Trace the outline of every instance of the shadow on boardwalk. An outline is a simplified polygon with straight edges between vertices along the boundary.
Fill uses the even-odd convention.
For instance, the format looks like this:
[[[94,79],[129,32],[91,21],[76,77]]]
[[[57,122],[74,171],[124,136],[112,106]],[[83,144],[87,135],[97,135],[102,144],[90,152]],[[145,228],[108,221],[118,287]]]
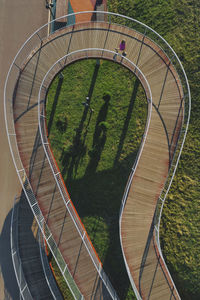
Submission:
[[[33,299],[46,299],[50,300],[54,298],[53,297],[50,291],[44,275],[43,269],[40,256],[39,244],[37,240],[37,236],[38,226],[35,221],[27,200],[23,192],[22,192],[19,203],[18,231],[19,252],[22,263],[22,267],[25,278],[31,293]]]
[[[10,210],[4,222],[0,237],[0,279],[2,276],[2,278],[4,282],[4,299],[7,300],[19,300],[20,298],[19,294],[19,290],[16,279],[13,266],[11,253],[10,236],[10,228],[11,222],[12,210]]]

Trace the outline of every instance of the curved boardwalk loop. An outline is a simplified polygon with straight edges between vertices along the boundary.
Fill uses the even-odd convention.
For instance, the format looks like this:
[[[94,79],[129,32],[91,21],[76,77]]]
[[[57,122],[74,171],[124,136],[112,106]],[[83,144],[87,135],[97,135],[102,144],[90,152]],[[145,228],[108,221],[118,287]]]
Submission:
[[[125,17],[109,13],[104,13],[104,21],[78,21],[74,24],[66,26],[46,37],[46,26],[38,30],[21,49],[10,69],[5,90],[5,110],[7,122],[7,132],[16,169],[30,205],[46,240],[75,298],[80,299],[118,299],[115,291],[102,268],[101,263],[80,220],[66,189],[61,175],[50,148],[47,136],[45,116],[45,101],[48,87],[54,76],[64,67],[73,61],[92,57],[113,60],[114,52],[122,39],[126,40],[126,46],[127,58],[117,55],[116,63],[122,64],[134,72],[143,84],[146,93],[148,104],[148,117],[143,141],[127,185],[122,204],[120,215],[120,231],[121,243],[126,266],[131,282],[138,299],[180,299],[163,259],[159,244],[159,225],[162,206],[174,172],[185,137],[188,124],[190,97],[186,76],[178,59],[173,51],[162,38],[149,28],[138,22]]]

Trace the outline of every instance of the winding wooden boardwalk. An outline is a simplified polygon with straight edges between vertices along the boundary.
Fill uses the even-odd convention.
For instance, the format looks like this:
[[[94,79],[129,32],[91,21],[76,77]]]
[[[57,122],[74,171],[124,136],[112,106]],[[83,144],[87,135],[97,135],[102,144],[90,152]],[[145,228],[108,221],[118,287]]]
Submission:
[[[183,94],[176,71],[163,51],[149,39],[136,31],[129,28],[102,22],[85,22],[61,29],[41,42],[38,37],[38,45],[20,67],[20,72],[14,95],[14,114],[16,137],[19,154],[34,193],[47,224],[81,293],[85,299],[108,299],[115,298],[109,292],[102,280],[101,276],[107,279],[100,262],[92,246],[73,206],[68,197],[67,192],[63,189],[66,201],[64,202],[55,179],[62,184],[62,178],[50,153],[50,157],[54,166],[53,173],[50,167],[44,148],[48,149],[48,139],[43,147],[38,128],[38,95],[41,83],[46,73],[57,60],[65,55],[81,49],[94,48],[100,48],[114,51],[122,39],[126,40],[126,45],[127,58],[136,64],[146,77],[151,88],[153,101],[153,107],[149,130],[145,145],[129,191],[121,222],[121,235],[124,254],[133,279],[142,299],[180,299],[169,276],[165,266],[158,252],[153,231],[151,230],[157,201],[167,177],[169,168],[183,119]],[[113,56],[104,51],[91,51],[73,54],[67,59],[62,60],[56,67],[56,71],[72,61],[86,57],[98,57],[112,60]],[[117,56],[117,62],[127,65],[126,61]],[[44,83],[46,87],[54,75],[54,71],[49,79]],[[72,214],[76,221],[72,221]],[[81,236],[77,231],[78,226]],[[91,249],[90,255],[87,248]]]

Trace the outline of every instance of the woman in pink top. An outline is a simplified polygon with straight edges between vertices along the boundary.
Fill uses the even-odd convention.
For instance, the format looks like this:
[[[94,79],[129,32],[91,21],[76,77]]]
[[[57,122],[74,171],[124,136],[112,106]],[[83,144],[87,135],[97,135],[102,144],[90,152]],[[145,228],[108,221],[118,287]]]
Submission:
[[[125,50],[125,46],[126,46],[125,40],[122,40],[120,44],[119,50],[124,51]]]
[[[116,60],[117,54],[119,50],[122,51],[122,56],[126,56],[125,47],[126,49],[126,44],[125,40],[122,40],[120,43],[119,48],[115,48],[116,52],[116,53],[113,57],[114,60]]]

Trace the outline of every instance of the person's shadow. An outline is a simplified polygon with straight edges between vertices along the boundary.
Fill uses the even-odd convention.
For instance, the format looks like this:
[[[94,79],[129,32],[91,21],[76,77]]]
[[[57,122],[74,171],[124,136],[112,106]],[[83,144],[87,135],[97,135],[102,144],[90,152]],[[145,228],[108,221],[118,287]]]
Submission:
[[[107,136],[107,124],[106,119],[108,111],[110,98],[110,95],[104,95],[103,99],[104,103],[99,111],[99,113],[97,119],[96,125],[93,137],[93,142],[92,149],[89,153],[90,157],[90,160],[85,172],[85,174],[88,174],[95,173],[98,166],[99,160],[100,162],[101,155],[105,145]]]
[[[12,208],[6,217],[6,218],[4,222],[0,237],[0,272],[4,282],[4,300],[19,300],[20,298],[20,294],[18,286],[15,275],[12,259],[11,255],[10,234],[11,219],[12,213]],[[0,286],[1,289],[3,287],[1,286]]]

